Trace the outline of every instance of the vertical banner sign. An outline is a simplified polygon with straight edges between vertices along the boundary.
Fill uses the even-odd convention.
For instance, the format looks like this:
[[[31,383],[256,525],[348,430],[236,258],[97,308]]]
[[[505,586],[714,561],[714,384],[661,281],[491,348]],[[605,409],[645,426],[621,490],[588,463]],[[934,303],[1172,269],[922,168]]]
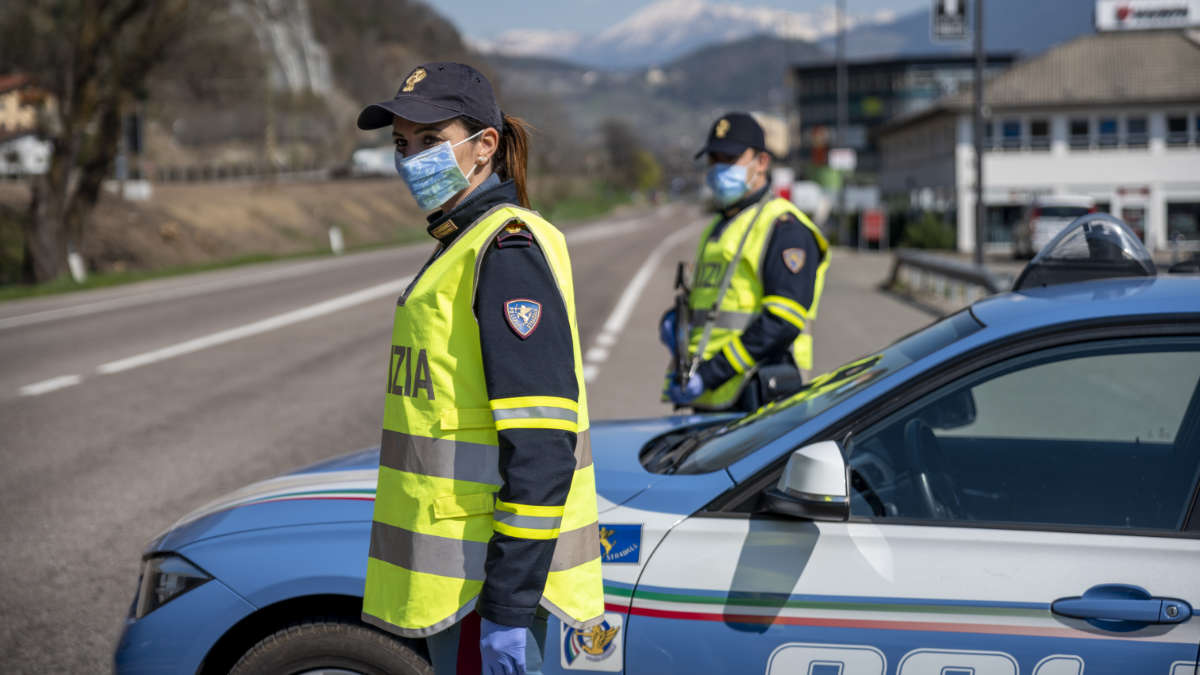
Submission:
[[[933,41],[954,41],[963,40],[967,38],[966,21],[966,5],[968,0],[933,0],[931,15],[931,34]]]

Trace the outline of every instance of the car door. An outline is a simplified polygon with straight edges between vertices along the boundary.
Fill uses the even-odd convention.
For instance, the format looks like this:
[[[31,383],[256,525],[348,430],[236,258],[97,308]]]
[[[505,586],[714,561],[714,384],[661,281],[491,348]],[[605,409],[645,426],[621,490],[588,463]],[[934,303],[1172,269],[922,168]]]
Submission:
[[[1200,643],[1200,524],[1194,516],[1200,458],[1200,336],[1144,337],[1059,344],[963,369],[856,429],[848,446],[850,521],[820,522],[755,513],[702,512],[677,525],[654,552],[634,592],[626,645],[626,670],[631,673],[694,672],[753,672],[806,674],[1060,675],[1150,673],[1194,675]]]

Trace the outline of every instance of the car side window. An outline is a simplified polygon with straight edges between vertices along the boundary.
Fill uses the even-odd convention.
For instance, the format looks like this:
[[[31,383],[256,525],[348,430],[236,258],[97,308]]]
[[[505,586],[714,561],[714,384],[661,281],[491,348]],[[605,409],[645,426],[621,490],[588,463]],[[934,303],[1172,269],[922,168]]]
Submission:
[[[852,516],[1133,529],[1179,530],[1186,516],[1200,470],[1200,340],[1192,337],[1089,342],[1027,354],[986,368],[939,389],[858,434],[849,447]]]

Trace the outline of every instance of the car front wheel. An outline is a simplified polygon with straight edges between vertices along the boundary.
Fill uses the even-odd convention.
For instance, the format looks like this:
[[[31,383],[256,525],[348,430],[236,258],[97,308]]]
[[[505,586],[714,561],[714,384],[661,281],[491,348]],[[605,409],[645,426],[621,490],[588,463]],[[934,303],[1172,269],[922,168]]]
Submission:
[[[346,619],[324,619],[299,622],[281,629],[261,640],[245,653],[230,671],[230,675],[434,675],[431,665],[409,646],[384,633]]]

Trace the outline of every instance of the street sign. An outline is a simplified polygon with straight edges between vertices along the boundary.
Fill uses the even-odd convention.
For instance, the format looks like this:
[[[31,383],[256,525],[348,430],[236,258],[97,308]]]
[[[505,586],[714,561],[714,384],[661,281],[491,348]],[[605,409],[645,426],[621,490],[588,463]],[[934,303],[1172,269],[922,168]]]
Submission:
[[[1098,0],[1094,12],[1095,26],[1098,31],[1140,30],[1155,29],[1181,29],[1200,26],[1200,0]]]
[[[856,167],[856,151],[852,148],[831,148],[828,154],[828,164],[830,168],[839,171],[853,172]]]
[[[862,212],[860,218],[861,244],[878,243],[881,249],[886,247],[886,220],[884,211],[880,209],[867,209]]]
[[[933,41],[958,41],[965,40],[967,36],[966,5],[968,0],[933,0],[931,15],[932,22],[931,33]]]

